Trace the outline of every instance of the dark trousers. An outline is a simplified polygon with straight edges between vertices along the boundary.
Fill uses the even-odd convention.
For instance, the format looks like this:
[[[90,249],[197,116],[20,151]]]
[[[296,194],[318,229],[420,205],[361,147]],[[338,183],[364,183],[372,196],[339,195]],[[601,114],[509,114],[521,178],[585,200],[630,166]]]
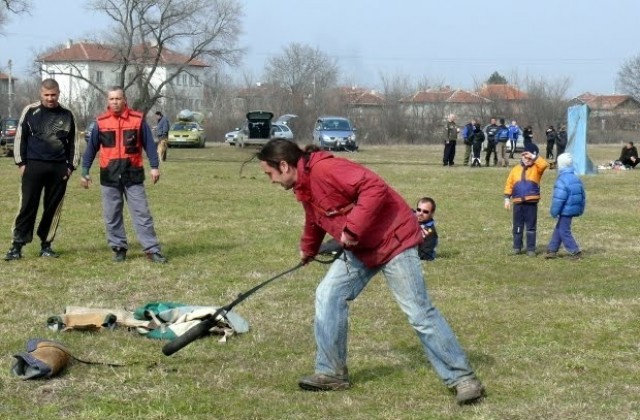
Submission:
[[[621,160],[621,163],[626,166],[631,166],[629,167],[635,168],[638,163],[640,163],[640,159],[636,158],[635,162],[630,159],[632,158],[626,158]]]
[[[564,153],[565,153],[566,145],[564,145],[556,144],[556,146],[557,152],[555,157],[557,161],[557,157]]]
[[[535,252],[536,248],[536,240],[537,218],[538,202],[533,203],[521,203],[513,204],[513,250],[522,250],[523,246],[523,236],[526,231],[526,250]]]
[[[555,143],[554,139],[550,141],[547,141],[546,154],[546,159],[553,159],[554,157],[553,150]]]
[[[447,166],[448,165],[454,165],[454,161],[456,149],[456,141],[452,140],[445,142],[445,144],[443,158],[443,165]]]
[[[497,164],[497,156],[496,143],[495,143],[491,140],[487,142],[486,157],[486,166],[489,166],[491,155],[492,153],[494,156],[493,161],[495,167]]]
[[[572,217],[563,216],[559,216],[550,241],[547,248],[549,252],[557,252],[562,244],[569,253],[574,254],[578,253],[580,250],[572,234],[571,229]]]
[[[481,166],[481,158],[482,142],[474,142],[472,145],[472,166]]]
[[[62,206],[68,180],[68,170],[65,162],[52,162],[29,160],[22,177],[21,186],[20,209],[13,226],[13,240],[15,244],[23,245],[31,242],[33,238],[33,231],[41,198],[43,195],[43,210],[37,233],[42,242],[49,243],[54,240],[60,218]]]

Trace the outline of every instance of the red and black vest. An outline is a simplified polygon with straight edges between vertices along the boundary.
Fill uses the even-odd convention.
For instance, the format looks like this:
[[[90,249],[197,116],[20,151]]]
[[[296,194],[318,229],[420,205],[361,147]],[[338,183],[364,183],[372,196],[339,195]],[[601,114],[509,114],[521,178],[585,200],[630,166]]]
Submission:
[[[143,114],[125,107],[124,111],[118,117],[109,111],[97,117],[98,135],[100,147],[100,177],[101,185],[112,186],[138,184],[144,182],[144,172],[142,150],[142,135],[141,128],[143,120]]]

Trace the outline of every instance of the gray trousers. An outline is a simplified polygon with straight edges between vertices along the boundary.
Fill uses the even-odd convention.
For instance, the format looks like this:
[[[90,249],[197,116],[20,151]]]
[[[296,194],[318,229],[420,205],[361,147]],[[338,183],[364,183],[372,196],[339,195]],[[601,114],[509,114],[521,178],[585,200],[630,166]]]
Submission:
[[[145,189],[143,184],[138,184],[125,187],[117,187],[101,186],[102,192],[103,214],[105,225],[108,245],[113,248],[116,247],[128,249],[127,239],[125,229],[123,212],[124,200],[126,200],[128,205],[129,211],[138,239],[142,246],[145,253],[151,253],[160,252],[160,248],[154,227],[153,219],[149,209]]]

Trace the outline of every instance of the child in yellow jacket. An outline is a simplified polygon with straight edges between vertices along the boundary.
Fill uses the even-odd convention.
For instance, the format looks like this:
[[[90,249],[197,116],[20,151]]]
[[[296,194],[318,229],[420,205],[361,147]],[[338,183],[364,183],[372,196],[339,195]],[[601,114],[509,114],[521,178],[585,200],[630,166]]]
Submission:
[[[526,247],[527,255],[535,258],[536,254],[537,209],[540,198],[540,183],[543,173],[549,166],[548,162],[540,156],[538,147],[532,143],[525,145],[525,150],[522,154],[520,164],[512,168],[507,179],[504,190],[504,206],[508,211],[513,206],[513,256],[522,253],[523,243],[523,236],[526,226]]]

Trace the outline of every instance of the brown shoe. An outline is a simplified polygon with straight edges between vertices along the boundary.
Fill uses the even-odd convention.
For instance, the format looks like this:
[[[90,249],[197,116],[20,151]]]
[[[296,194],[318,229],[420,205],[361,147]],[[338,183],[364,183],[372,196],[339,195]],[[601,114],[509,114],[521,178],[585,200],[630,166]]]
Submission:
[[[544,257],[546,259],[553,259],[557,258],[557,252],[547,251],[547,252]]]
[[[347,375],[341,376],[336,376],[321,374],[316,374],[304,377],[299,380],[298,384],[303,390],[314,391],[325,391],[342,390],[350,388],[351,385]]]

